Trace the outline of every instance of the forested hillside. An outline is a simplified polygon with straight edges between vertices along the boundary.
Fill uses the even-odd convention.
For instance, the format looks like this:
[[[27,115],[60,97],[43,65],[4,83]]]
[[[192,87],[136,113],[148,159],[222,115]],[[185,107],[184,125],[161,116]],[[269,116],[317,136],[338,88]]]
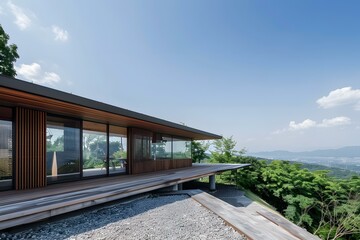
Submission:
[[[320,170],[312,172],[307,169],[301,167],[301,164],[297,164],[286,161],[279,160],[268,163],[256,159],[251,157],[236,157],[238,163],[251,163],[252,166],[237,172],[234,176],[237,185],[250,190],[258,195],[267,202],[273,206],[286,217],[298,225],[304,227],[309,231],[319,236],[323,239],[360,239],[360,177],[353,177],[349,179],[338,179],[327,176],[327,171]]]
[[[360,239],[360,176],[353,176],[349,178],[341,179],[329,176],[329,170],[317,170],[311,171],[307,169],[300,163],[278,160],[267,161],[252,157],[246,156],[242,156],[244,150],[239,151],[235,150],[236,142],[229,138],[224,138],[214,142],[214,150],[211,155],[210,161],[220,163],[249,163],[252,165],[236,172],[224,174],[224,179],[230,182],[234,182],[240,187],[252,191],[274,207],[287,218],[300,226],[305,228],[310,232],[317,235],[323,239],[346,239],[351,240]]]

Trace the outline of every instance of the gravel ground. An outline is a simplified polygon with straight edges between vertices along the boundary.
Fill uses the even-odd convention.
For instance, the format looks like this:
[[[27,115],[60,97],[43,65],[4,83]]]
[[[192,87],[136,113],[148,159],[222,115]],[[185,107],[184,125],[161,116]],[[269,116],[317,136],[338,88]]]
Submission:
[[[48,223],[44,223],[22,232],[13,234],[7,233],[0,233],[0,239],[49,239],[53,240],[58,239],[132,239],[136,240],[143,239],[217,239],[221,240],[225,239],[244,240],[242,236],[232,228],[224,223],[218,216],[211,212],[189,197],[184,195],[166,196],[152,197],[135,201],[127,204],[116,204],[108,206],[57,221]]]

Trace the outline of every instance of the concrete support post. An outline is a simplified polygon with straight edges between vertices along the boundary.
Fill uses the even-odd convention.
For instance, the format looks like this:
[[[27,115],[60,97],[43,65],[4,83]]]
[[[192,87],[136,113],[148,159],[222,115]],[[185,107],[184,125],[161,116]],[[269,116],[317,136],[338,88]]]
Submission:
[[[209,178],[209,183],[210,187],[209,185],[210,191],[215,191],[216,189],[216,184],[215,175],[210,175]]]
[[[178,184],[176,184],[172,186],[172,191],[178,191],[179,189],[178,188]]]
[[[181,183],[178,184],[178,189],[179,191],[183,190],[183,184]]]

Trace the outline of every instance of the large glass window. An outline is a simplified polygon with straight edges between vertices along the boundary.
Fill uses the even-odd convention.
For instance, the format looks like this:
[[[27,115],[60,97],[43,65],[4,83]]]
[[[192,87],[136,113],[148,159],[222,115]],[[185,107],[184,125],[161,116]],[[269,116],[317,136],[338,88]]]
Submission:
[[[159,134],[154,134],[152,141],[151,150],[151,155],[153,160],[162,159],[172,159],[172,138],[168,136],[166,136]]]
[[[190,159],[191,157],[191,141],[189,140],[174,138],[173,139],[173,158],[176,159]]]
[[[80,121],[64,118],[48,116],[47,125],[47,133],[46,137],[47,143],[46,149],[47,149],[46,159],[47,173],[47,178],[49,183],[59,181],[76,179],[80,179]]]
[[[151,158],[150,154],[151,146],[151,138],[150,136],[142,135],[140,133],[134,135],[134,147],[133,145],[134,151],[134,161],[141,161],[150,160]]]
[[[127,162],[127,129],[125,128],[110,125],[109,128],[109,173],[112,174],[118,173],[122,173],[126,172]]]
[[[12,112],[11,108],[0,107],[0,189],[8,188],[12,188],[12,174],[13,170],[12,161],[13,163],[12,156],[12,123],[11,118],[12,120]]]
[[[107,175],[107,127],[105,124],[101,124],[92,122],[88,122],[84,121],[83,124],[83,177],[102,175]]]

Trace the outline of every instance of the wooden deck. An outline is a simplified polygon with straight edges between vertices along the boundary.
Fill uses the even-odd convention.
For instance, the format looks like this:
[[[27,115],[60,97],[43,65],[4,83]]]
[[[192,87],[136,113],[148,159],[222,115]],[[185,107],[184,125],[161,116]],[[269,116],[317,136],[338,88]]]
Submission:
[[[195,164],[191,167],[136,175],[127,175],[112,177],[87,180],[58,184],[50,185],[46,187],[28,190],[12,191],[8,191],[0,192],[0,230],[45,219],[54,216],[95,205],[154,190],[166,187],[219,173],[230,170],[235,170],[249,165],[247,164]]]
[[[253,202],[247,206],[241,207],[235,207],[209,194],[200,190],[186,190],[178,192],[178,194],[188,194],[195,200],[216,214],[239,232],[245,235],[248,239],[257,240],[272,240],[276,239],[289,240],[321,240],[317,236],[313,235],[305,230],[286,219],[279,214],[257,203]]]

